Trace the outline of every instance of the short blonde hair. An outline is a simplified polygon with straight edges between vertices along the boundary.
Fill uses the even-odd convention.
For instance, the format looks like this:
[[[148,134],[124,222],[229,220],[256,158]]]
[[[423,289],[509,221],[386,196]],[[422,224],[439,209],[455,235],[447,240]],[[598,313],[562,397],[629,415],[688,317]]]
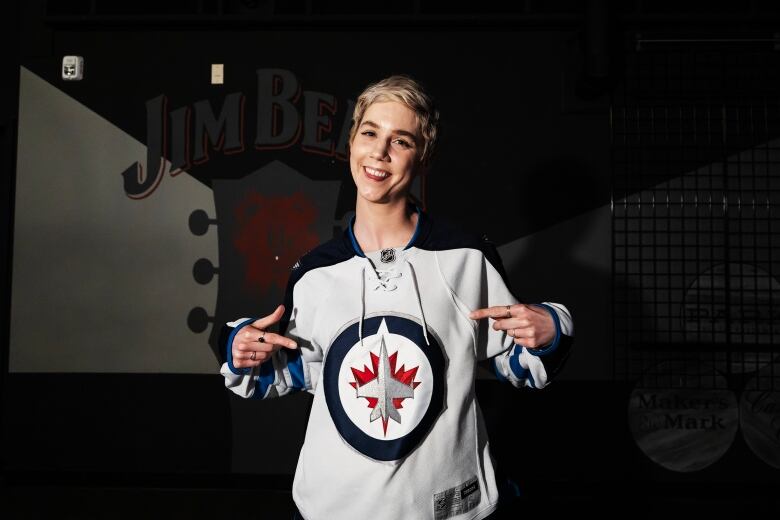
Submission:
[[[352,122],[348,143],[352,143],[364,115],[369,106],[376,102],[389,101],[401,102],[415,112],[423,139],[423,146],[420,160],[423,165],[429,165],[435,152],[439,133],[439,112],[434,105],[433,101],[418,82],[406,75],[394,75],[369,85],[358,97],[353,113]]]

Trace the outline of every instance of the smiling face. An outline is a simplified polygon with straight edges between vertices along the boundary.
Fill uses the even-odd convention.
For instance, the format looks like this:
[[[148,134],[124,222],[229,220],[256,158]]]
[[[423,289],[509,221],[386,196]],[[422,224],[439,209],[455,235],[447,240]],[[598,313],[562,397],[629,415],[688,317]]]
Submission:
[[[396,101],[382,101],[371,104],[365,111],[350,146],[350,169],[357,188],[359,201],[377,204],[405,203],[413,178],[421,170],[420,155],[423,142],[416,114],[404,104]]]

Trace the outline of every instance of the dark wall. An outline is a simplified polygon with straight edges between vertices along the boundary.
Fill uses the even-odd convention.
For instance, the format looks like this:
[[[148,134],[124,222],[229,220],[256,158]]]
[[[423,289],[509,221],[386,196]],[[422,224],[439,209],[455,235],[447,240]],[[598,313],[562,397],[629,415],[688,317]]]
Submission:
[[[427,209],[468,229],[487,234],[502,247],[539,236],[559,224],[589,222],[591,212],[607,211],[611,195],[611,101],[624,85],[626,56],[635,51],[636,35],[764,38],[775,15],[773,6],[755,2],[747,9],[707,4],[685,10],[663,2],[620,4],[555,2],[555,8],[530,2],[473,15],[415,4],[396,13],[348,13],[318,5],[312,15],[302,3],[273,18],[283,8],[262,1],[256,9],[234,2],[202,2],[191,17],[187,3],[169,13],[114,11],[104,3],[72,2],[59,10],[29,1],[3,23],[20,27],[11,58],[140,141],[147,142],[145,102],[165,93],[172,109],[206,99],[217,107],[229,92],[243,92],[248,100],[246,129],[256,127],[252,107],[258,69],[279,68],[293,71],[303,89],[331,93],[341,100],[353,99],[367,83],[391,73],[407,73],[421,80],[437,98],[443,115],[444,136],[439,156],[425,187]],[[8,343],[3,342],[2,462],[9,479],[60,482],[80,473],[87,485],[105,480],[126,483],[162,474],[162,483],[190,482],[232,473],[288,476],[293,473],[309,404],[307,395],[269,403],[244,402],[225,391],[219,374],[193,374],[21,373],[8,371]],[[609,370],[613,352],[608,329],[600,338],[577,337],[578,358],[560,383],[541,393],[518,393],[490,381],[480,381],[479,391],[503,471],[532,491],[539,481],[559,484],[575,495],[578,482],[592,495],[604,496],[599,483],[609,482],[643,500],[642,486],[691,485],[743,482],[761,486],[777,481],[777,471],[753,459],[741,436],[719,464],[687,476],[655,466],[639,451],[628,429],[628,403],[632,382],[618,381]],[[192,168],[191,175],[208,187],[221,180],[239,179],[276,159],[323,180],[343,181],[334,221],[347,212],[354,198],[343,159],[308,153],[296,146],[272,152],[249,148],[235,155],[214,153],[208,162]],[[608,328],[607,309],[589,308],[591,280],[609,294],[610,276],[575,266],[572,244],[582,236],[563,236],[555,251],[531,259],[555,265],[558,279],[577,294],[574,317],[595,316]],[[25,202],[14,199],[17,91],[12,80],[2,105],[3,175],[3,275],[10,288],[14,206]],[[87,58],[87,81],[67,84],[59,79],[61,56],[79,53]],[[208,63],[226,63],[226,85],[219,91],[207,84]],[[214,318],[216,322],[247,314],[220,289],[224,299]],[[542,419],[533,430],[513,426],[517,412]],[[261,436],[276,448],[260,455],[247,449]],[[603,223],[593,228],[572,225],[578,234],[611,232]],[[289,480],[263,481],[264,486],[286,488]],[[520,262],[509,276],[523,285]],[[528,281],[529,293],[542,293],[539,281]],[[544,450],[516,449],[542,442]],[[588,353],[604,362],[593,368]],[[270,434],[267,423],[272,417],[277,425]],[[346,117],[343,102],[335,119]],[[2,328],[8,338],[8,313]]]

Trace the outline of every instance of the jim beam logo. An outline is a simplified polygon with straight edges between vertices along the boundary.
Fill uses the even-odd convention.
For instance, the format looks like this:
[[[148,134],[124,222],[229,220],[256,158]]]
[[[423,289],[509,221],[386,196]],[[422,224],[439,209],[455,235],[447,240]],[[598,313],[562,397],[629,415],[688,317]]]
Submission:
[[[716,366],[717,369],[738,373],[750,372],[759,369],[771,360],[770,353],[764,349],[750,349],[757,345],[770,346],[773,337],[780,337],[780,283],[759,266],[742,263],[717,264],[700,274],[686,290],[682,307],[684,336],[687,343],[711,344],[730,347],[730,366]]]
[[[689,472],[702,469],[716,462],[730,447],[735,437],[738,426],[738,416],[737,401],[734,393],[727,389],[725,380],[713,371],[705,369],[683,372],[682,368],[673,364],[663,364],[648,372],[631,394],[629,404],[629,423],[634,440],[642,451],[654,462],[672,471]]]
[[[775,363],[766,367],[748,382],[742,393],[740,401],[740,426],[746,443],[757,457],[776,469],[780,469],[780,363]]]
[[[348,158],[348,141],[354,102],[338,98],[334,93],[303,89],[299,77],[287,69],[258,69],[256,73],[257,83],[251,92],[240,91],[229,93],[219,100],[203,99],[170,107],[168,98],[164,93],[146,101],[146,139],[147,149],[146,160],[134,162],[122,172],[125,194],[131,199],[142,199],[152,194],[166,175],[173,177],[208,161],[217,154],[232,155],[250,150],[272,153],[297,146],[306,153],[337,159],[346,162]],[[250,108],[256,111],[256,126],[247,129],[247,112]]]
[[[211,97],[193,101],[169,98],[163,93],[145,101],[146,129],[146,157],[130,164],[121,174],[125,195],[132,199],[145,199],[158,188],[164,177],[174,177],[206,163],[218,155],[231,156],[246,153],[257,153],[258,160],[269,161],[275,159],[281,150],[294,150],[347,163],[349,155],[349,138],[355,103],[335,93],[303,88],[304,84],[299,76],[287,69],[263,68],[256,70],[256,83],[247,89],[228,93],[218,99]],[[422,179],[418,176],[412,184],[411,193],[422,201]]]

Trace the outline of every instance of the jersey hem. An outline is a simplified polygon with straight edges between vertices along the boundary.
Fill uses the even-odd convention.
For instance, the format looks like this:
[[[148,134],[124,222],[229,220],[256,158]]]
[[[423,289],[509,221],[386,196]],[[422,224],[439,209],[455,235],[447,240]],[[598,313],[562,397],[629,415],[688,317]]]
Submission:
[[[496,511],[499,502],[495,502],[484,509],[476,513],[477,514],[468,520],[481,520],[485,518]]]
[[[485,508],[479,511],[473,516],[468,518],[468,520],[482,520],[486,518],[497,510],[498,502],[490,504]],[[300,514],[303,516],[304,520],[312,520],[312,519],[299,504],[295,503],[296,506]]]

